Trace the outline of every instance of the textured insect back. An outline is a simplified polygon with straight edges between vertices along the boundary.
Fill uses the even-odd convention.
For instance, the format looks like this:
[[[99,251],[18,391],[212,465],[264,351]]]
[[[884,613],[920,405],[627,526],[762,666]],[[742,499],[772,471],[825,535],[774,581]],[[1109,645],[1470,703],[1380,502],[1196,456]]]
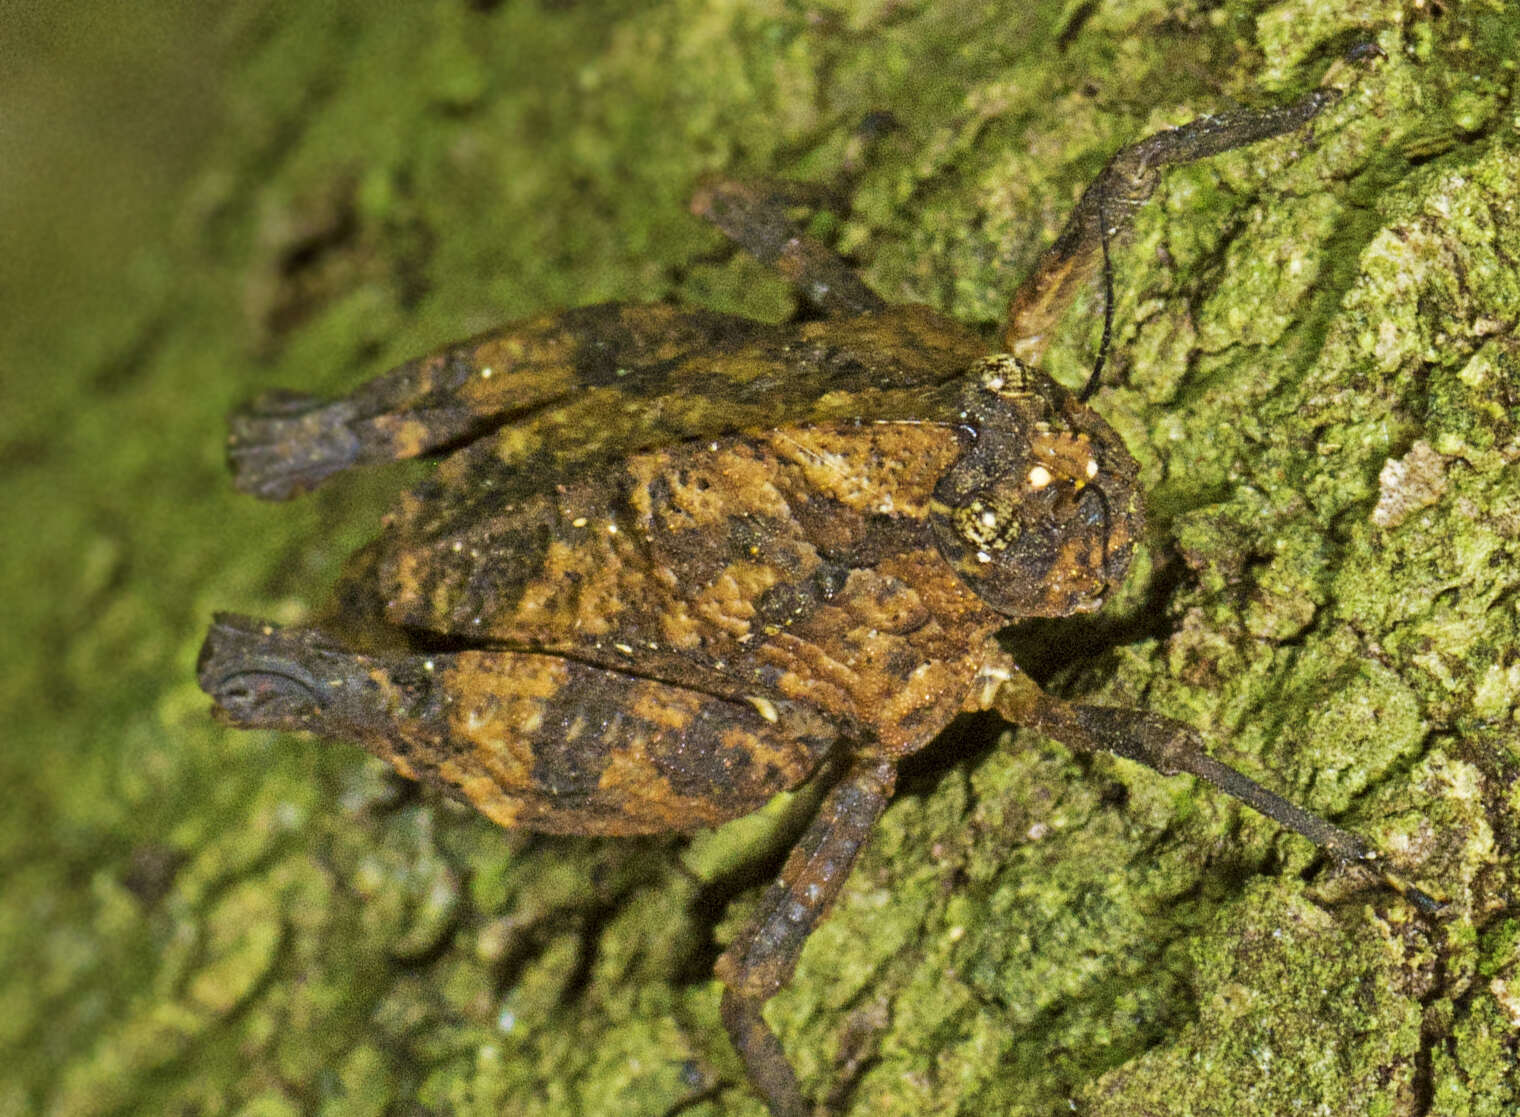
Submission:
[[[1056,616],[1097,609],[1109,587],[1123,579],[1143,518],[1134,462],[1117,435],[1099,416],[1047,376],[1009,354],[986,357],[966,380],[961,413],[969,442],[965,453],[937,486],[931,513],[941,553],[968,585],[991,606],[1008,616]]]

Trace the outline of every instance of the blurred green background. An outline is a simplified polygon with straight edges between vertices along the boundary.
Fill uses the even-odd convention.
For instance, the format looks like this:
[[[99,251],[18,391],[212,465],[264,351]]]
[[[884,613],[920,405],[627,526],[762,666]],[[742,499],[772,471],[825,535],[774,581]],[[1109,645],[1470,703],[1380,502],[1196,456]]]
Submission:
[[[338,483],[285,507],[235,496],[221,461],[225,413],[273,385],[333,392],[439,344],[533,311],[606,299],[678,298],[774,318],[792,309],[786,289],[687,215],[684,200],[702,172],[827,179],[849,159],[852,130],[868,111],[889,109],[903,125],[864,166],[850,215],[823,224],[888,298],[928,302],[993,332],[1007,294],[1110,151],[1151,128],[1308,89],[1352,42],[1373,38],[1387,52],[1306,144],[1284,143],[1174,175],[1121,255],[1117,385],[1098,400],[1143,461],[1159,540],[1109,618],[1055,630],[1093,669],[1068,684],[1186,717],[1251,773],[1371,833],[1454,901],[1449,924],[1421,927],[1393,899],[1326,874],[1302,843],[1181,782],[1027,740],[1023,751],[989,749],[994,727],[976,726],[915,768],[843,902],[771,1014],[809,1089],[867,1113],[1511,1113],[1516,1107],[1515,733],[1516,405],[1515,16],[1504,4],[766,2],[106,3],[20,3],[0,16],[0,562],[6,619],[0,627],[0,1114],[598,1113],[758,1113],[719,1029],[711,960],[740,922],[786,806],[708,836],[632,843],[533,839],[399,787],[354,750],[216,728],[192,676],[195,651],[213,608],[293,621],[319,606],[344,554],[368,537],[405,468]],[[1425,439],[1439,476],[1400,527],[1372,526],[1381,468]],[[1059,338],[1050,367],[1077,382],[1097,332],[1090,302]]]

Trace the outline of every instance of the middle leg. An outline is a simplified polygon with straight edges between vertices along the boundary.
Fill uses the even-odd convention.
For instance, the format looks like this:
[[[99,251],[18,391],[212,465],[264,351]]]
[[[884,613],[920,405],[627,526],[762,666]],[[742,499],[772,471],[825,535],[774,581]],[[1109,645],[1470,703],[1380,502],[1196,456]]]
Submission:
[[[1035,730],[1081,752],[1106,752],[1144,764],[1163,775],[1190,774],[1206,781],[1283,826],[1303,836],[1338,863],[1364,872],[1371,870],[1424,914],[1435,914],[1443,905],[1387,867],[1378,851],[1361,838],[1274,793],[1205,752],[1199,733],[1183,723],[1147,711],[1071,703],[1047,694],[1017,668],[1005,664],[998,687],[984,702],[1011,723]]]
[[[812,823],[791,852],[778,879],[767,888],[754,919],[716,962],[715,973],[724,984],[722,1016],[727,1030],[750,1075],[776,1117],[802,1117],[811,1112],[780,1043],[761,1015],[764,1004],[790,979],[808,935],[822,921],[841,890],[858,855],[891,796],[897,773],[890,761],[864,758],[856,762],[826,797]]]
[[[786,214],[786,208],[796,201],[796,191],[786,184],[750,184],[719,178],[702,184],[692,197],[691,208],[763,264],[774,268],[810,303],[827,315],[854,315],[884,309],[885,301],[867,286],[843,258],[801,230]]]

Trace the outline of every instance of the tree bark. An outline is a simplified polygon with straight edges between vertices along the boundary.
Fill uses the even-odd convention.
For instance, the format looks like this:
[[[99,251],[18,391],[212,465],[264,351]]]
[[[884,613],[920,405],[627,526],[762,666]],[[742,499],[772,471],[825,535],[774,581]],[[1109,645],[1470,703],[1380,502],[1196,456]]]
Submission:
[[[267,387],[331,392],[440,344],[522,314],[602,300],[671,298],[773,318],[793,310],[784,286],[747,259],[713,257],[717,238],[684,210],[702,173],[849,180],[851,212],[814,226],[863,261],[865,278],[889,301],[925,301],[994,332],[1008,295],[1109,153],[1151,131],[1211,111],[1291,99],[1335,69],[1346,94],[1304,133],[1171,171],[1115,253],[1115,349],[1095,402],[1141,461],[1153,523],[1145,558],[1102,614],[1021,629],[1012,642],[1037,678],[1087,702],[1143,706],[1198,727],[1221,760],[1372,840],[1420,885],[1450,901],[1442,919],[1422,921],[1396,895],[1321,865],[1308,845],[1205,788],[973,720],[913,762],[838,906],[767,1013],[807,1090],[851,1113],[894,1114],[1506,1113],[1520,1104],[1515,866],[1520,545],[1520,224],[1512,92],[1516,16],[1484,5],[1391,9],[1376,18],[1316,3],[863,5],[846,15],[774,4],[307,5],[244,0],[182,40],[119,26],[129,121],[193,120],[195,141],[167,155],[146,136],[88,164],[96,184],[58,200],[38,186],[16,227],[59,228],[115,189],[145,200],[112,239],[11,255],[12,311],[28,322],[3,364],[29,373],[3,433],[14,621],[5,654],[4,847],[0,1113],[668,1113],[760,1113],[720,1027],[711,963],[743,922],[805,801],[687,840],[621,842],[527,837],[398,785],[356,750],[214,727],[192,677],[193,654],[214,606],[293,622],[318,609],[344,555],[370,535],[406,468],[330,486],[294,505],[264,508],[234,494],[219,459],[225,411]],[[1072,387],[1084,382],[1103,317],[1097,289],[1066,317],[1045,366]],[[116,53],[50,38],[88,91]],[[52,299],[38,259],[77,281],[78,303]],[[885,109],[900,127],[864,149],[856,126]]]

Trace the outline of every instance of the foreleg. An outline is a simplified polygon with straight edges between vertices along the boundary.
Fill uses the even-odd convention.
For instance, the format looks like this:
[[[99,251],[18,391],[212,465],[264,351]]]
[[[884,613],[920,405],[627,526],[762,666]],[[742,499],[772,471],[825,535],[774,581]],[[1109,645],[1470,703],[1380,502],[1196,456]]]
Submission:
[[[1337,90],[1320,88],[1285,106],[1201,117],[1185,125],[1159,132],[1117,152],[1084,192],[1061,234],[1039,259],[1010,301],[1001,338],[1007,351],[1034,365],[1044,352],[1052,328],[1078,292],[1096,274],[1105,240],[1121,236],[1131,228],[1135,213],[1153,193],[1163,167],[1192,162],[1299,129],[1340,96]]]

